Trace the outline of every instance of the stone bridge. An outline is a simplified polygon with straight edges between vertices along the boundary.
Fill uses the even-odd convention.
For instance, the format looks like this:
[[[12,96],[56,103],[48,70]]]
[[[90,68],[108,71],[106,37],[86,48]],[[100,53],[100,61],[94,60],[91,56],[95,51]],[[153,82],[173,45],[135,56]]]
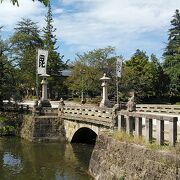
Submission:
[[[113,130],[117,117],[114,110],[111,108],[103,108],[91,106],[86,106],[65,106],[60,110],[49,108],[44,108],[41,112],[41,114],[33,113],[33,116],[26,116],[24,119],[23,125],[21,133],[21,137],[28,139],[32,141],[49,140],[55,140],[62,139],[63,136],[67,141],[72,142],[91,143],[95,143],[96,138],[102,131],[106,131]]]
[[[66,134],[66,138],[67,138],[69,142],[76,142],[81,139],[84,139],[84,141],[93,139],[103,131],[107,131],[108,130],[113,129],[115,121],[115,112],[110,108],[104,108],[85,106],[67,106],[69,107],[64,107],[62,111],[58,115],[63,119],[64,123],[64,126]]]
[[[70,142],[77,142],[94,143],[97,135],[104,131],[112,131],[121,130],[125,131],[129,134],[140,136],[144,136],[147,141],[152,142],[153,139],[156,139],[157,143],[162,145],[166,140],[173,146],[180,138],[180,133],[179,135],[180,128],[178,128],[179,107],[175,107],[175,111],[171,108],[171,113],[164,113],[164,109],[163,112],[164,114],[157,112],[149,112],[148,108],[144,108],[144,106],[138,111],[133,112],[129,112],[125,110],[116,111],[115,109],[111,108],[101,108],[96,106],[76,105],[77,106],[68,105],[60,109],[44,108],[40,115],[36,114],[30,118],[25,118],[25,119],[21,133],[21,136],[25,138],[33,141],[46,139],[51,140],[55,140],[64,138]],[[161,109],[156,107],[155,108],[150,106],[149,109]],[[143,110],[141,109],[146,109],[147,111]]]

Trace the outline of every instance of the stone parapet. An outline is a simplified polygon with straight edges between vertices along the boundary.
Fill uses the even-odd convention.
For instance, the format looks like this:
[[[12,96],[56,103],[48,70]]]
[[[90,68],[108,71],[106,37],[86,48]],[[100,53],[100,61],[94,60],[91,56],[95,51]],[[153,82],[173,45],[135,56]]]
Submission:
[[[102,108],[98,107],[82,106],[67,106],[69,107],[64,107],[63,110],[60,115],[63,119],[73,120],[78,121],[88,122],[93,124],[102,125],[106,126],[111,127],[114,125],[114,112],[112,108]]]
[[[136,107],[136,111],[141,112],[148,112],[163,113],[178,114],[180,114],[180,105],[171,105],[155,104],[137,104]]]

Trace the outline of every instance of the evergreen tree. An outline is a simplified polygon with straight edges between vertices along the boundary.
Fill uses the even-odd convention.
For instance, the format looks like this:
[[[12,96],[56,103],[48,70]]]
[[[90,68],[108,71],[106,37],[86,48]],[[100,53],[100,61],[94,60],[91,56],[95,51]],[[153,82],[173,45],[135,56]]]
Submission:
[[[153,77],[153,87],[154,95],[157,97],[161,97],[167,93],[169,85],[169,78],[165,73],[162,65],[157,57],[153,54],[152,54],[150,58],[151,62],[150,62],[152,67]]]
[[[53,98],[52,99],[58,96],[59,96],[60,91],[62,93],[63,82],[63,78],[61,76],[61,71],[66,68],[66,64],[62,61],[63,56],[60,55],[57,51],[58,47],[56,47],[57,40],[55,35],[54,34],[55,30],[56,32],[56,28],[53,27],[53,22],[52,11],[50,2],[49,1],[48,7],[48,11],[45,19],[46,23],[46,27],[43,28],[44,35],[43,37],[44,45],[44,49],[48,50],[48,57],[47,72],[50,76],[49,81],[49,86],[48,84],[49,90],[49,98]]]
[[[22,92],[27,95],[36,87],[36,70],[37,48],[39,48],[43,46],[43,44],[42,40],[39,35],[40,31],[36,23],[35,23],[29,19],[22,19],[22,21],[18,22],[17,26],[16,24],[15,32],[11,38],[12,50],[13,57],[12,57],[17,65],[17,69],[19,76],[19,85],[21,89]]]
[[[122,85],[124,89],[125,92],[129,92],[130,90],[134,90],[141,100],[142,99],[148,96],[153,95],[153,90],[154,75],[152,70],[153,68],[152,64],[149,61],[149,59],[145,52],[141,51],[138,49],[135,53],[131,58],[130,60],[126,61],[125,66],[124,64],[123,74]]]
[[[171,27],[169,30],[169,34],[167,46],[163,55],[164,55],[165,60],[164,63],[165,72],[169,75],[170,79],[170,85],[169,89],[170,91],[170,95],[180,95],[180,14],[179,10],[176,10],[172,20],[171,21]]]
[[[10,97],[12,97],[15,91],[14,71],[14,69],[12,65],[8,59],[8,55],[9,47],[7,42],[1,39],[1,36],[0,38],[0,110],[2,107],[2,100],[8,99],[8,101]]]

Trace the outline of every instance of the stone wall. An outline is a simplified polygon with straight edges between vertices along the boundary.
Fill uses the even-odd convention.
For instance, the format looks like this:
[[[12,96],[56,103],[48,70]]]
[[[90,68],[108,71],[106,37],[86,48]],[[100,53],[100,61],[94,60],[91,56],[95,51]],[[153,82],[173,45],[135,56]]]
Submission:
[[[131,144],[125,142],[121,142],[113,139],[112,138],[102,134],[98,138],[90,160],[89,169],[90,174],[97,180],[111,180],[116,179],[121,180],[125,179],[130,180],[146,180],[144,179],[152,180],[156,179],[167,180],[173,180],[180,179],[180,155],[175,155],[175,153],[166,152],[149,149],[145,147],[139,145]]]
[[[21,137],[30,141],[52,141],[65,140],[65,134],[63,120],[60,119],[62,118],[55,116],[36,116],[26,115],[28,116],[24,116],[24,118],[20,135]]]

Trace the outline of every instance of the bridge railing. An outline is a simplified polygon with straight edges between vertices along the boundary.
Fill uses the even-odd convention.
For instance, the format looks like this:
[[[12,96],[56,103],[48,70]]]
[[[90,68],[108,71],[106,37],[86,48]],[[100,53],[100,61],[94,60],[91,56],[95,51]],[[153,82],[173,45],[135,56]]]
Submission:
[[[174,146],[177,140],[177,124],[178,118],[173,116],[170,116],[146,114],[136,112],[120,111],[118,115],[118,130],[122,130],[127,132],[129,134],[133,134],[133,133],[138,136],[142,136],[144,134],[142,133],[143,129],[142,119],[145,119],[145,138],[147,142],[152,142],[153,138],[153,121],[156,121],[156,143],[160,145],[163,145],[165,141],[165,128],[164,130],[165,121],[166,121],[170,122],[168,124],[169,144]]]
[[[154,104],[137,104],[136,107],[136,111],[141,112],[153,112],[164,113],[179,114],[180,114],[180,105],[170,105]]]
[[[87,106],[64,106],[62,116],[68,118],[66,117],[76,120],[86,121],[98,124],[101,124],[107,126],[112,126],[113,124],[113,116],[114,114],[112,109],[110,108],[103,108]]]

